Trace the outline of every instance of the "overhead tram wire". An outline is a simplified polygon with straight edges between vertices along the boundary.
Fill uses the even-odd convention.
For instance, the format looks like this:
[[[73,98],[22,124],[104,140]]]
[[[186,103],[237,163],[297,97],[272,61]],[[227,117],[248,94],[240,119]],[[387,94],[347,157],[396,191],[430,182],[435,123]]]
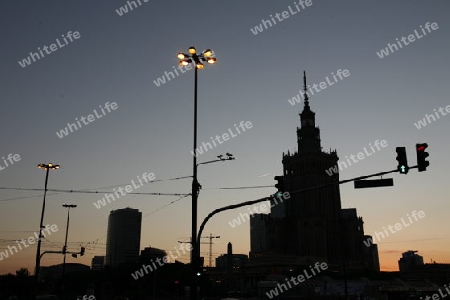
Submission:
[[[268,185],[266,186],[254,186],[236,187],[227,187],[211,188],[201,189],[204,190],[232,190],[237,189],[235,190],[242,189],[250,189],[267,188],[274,188],[274,185]]]
[[[177,202],[191,195],[189,193],[188,195],[184,195],[177,199],[172,201],[169,203],[165,205],[164,205],[157,209],[143,216],[144,217],[145,217],[154,213],[160,210]]]
[[[123,184],[121,185],[116,185],[105,187],[88,189],[76,190],[68,190],[46,189],[49,191],[53,191],[57,192],[49,195],[56,195],[60,193],[113,193],[106,191],[91,191],[97,189],[102,189],[118,187],[127,185],[129,184]],[[273,185],[269,185],[265,186],[258,186],[236,187],[227,187],[211,188],[201,189],[204,190],[231,190],[248,189],[269,188],[273,188]],[[126,194],[143,195],[151,195],[174,196],[187,196],[191,194],[180,194],[158,193],[128,193]],[[18,188],[14,188],[0,187],[0,190],[10,190],[33,191],[42,191],[42,189],[34,189]],[[0,199],[0,202],[4,202],[9,201],[29,198],[40,197],[40,195],[36,195],[38,196],[33,196],[21,197],[5,199]],[[193,176],[184,176],[182,177],[178,177],[169,179],[157,180],[151,181],[154,182],[169,181],[174,180],[185,179]]]
[[[122,184],[104,187],[87,189],[73,190],[51,189],[47,189],[47,191],[53,191],[56,193],[48,194],[48,196],[52,195],[56,195],[60,193],[114,193],[107,191],[92,191],[94,190],[98,190],[119,187],[128,185],[131,183],[125,183],[127,184]],[[132,192],[126,194],[143,195],[150,195],[173,196],[184,196],[189,194],[180,194],[158,193],[136,193]],[[0,190],[8,190],[31,191],[38,191],[42,193],[43,189],[38,189],[18,188],[16,187],[12,188],[4,187],[0,187]],[[166,179],[154,180],[148,183],[178,180],[183,179],[190,178],[193,176],[182,176],[178,177]],[[19,197],[4,199],[0,199],[0,202],[4,202],[9,201],[23,199],[38,197],[41,197],[41,195],[34,196]]]

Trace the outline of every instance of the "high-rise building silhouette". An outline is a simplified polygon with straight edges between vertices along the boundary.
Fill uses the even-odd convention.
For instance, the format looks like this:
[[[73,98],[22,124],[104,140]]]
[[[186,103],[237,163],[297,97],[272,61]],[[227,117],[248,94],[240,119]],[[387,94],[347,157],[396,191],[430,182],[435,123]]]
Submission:
[[[105,265],[116,267],[125,263],[136,263],[139,259],[142,213],[137,210],[139,209],[125,208],[124,209],[114,210],[110,212],[108,222],[107,239],[106,252]]]
[[[372,261],[368,264],[367,260],[379,256],[372,253],[376,247],[371,248],[371,252],[365,251],[363,242],[364,238],[363,219],[357,216],[356,209],[341,209],[339,182],[338,156],[336,150],[325,152],[321,148],[320,130],[315,121],[315,113],[311,110],[305,72],[304,75],[304,108],[300,115],[301,128],[297,128],[297,141],[298,151],[283,153],[282,160],[285,191],[292,192],[324,185],[329,186],[298,193],[292,193],[289,199],[272,206],[270,217],[254,216],[251,220],[251,254],[260,256],[265,253],[272,255],[297,257],[295,261],[307,263],[314,261],[322,261],[338,268],[345,263],[348,267],[357,268],[369,268],[376,269],[377,262]],[[268,237],[265,241],[260,236],[262,232],[267,232]]]

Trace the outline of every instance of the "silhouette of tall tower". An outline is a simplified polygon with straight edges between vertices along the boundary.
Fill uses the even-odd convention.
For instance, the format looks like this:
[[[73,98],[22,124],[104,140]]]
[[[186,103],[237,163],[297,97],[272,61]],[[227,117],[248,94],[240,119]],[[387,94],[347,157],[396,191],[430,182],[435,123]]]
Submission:
[[[256,220],[251,220],[250,234],[251,238],[251,258],[256,259],[267,257],[274,267],[280,259],[291,261],[291,264],[304,265],[319,261],[326,262],[334,268],[340,269],[344,266],[353,269],[368,269],[379,270],[377,249],[376,245],[366,250],[363,245],[364,233],[362,216],[358,218],[356,208],[342,209],[340,200],[338,157],[336,150],[328,152],[322,151],[319,127],[316,126],[315,113],[311,110],[305,73],[303,79],[304,85],[303,94],[304,104],[303,111],[299,114],[301,127],[297,129],[297,137],[298,151],[293,153],[283,153],[282,160],[285,191],[291,192],[290,198],[272,207],[269,215],[258,215]],[[325,185],[327,186],[303,192],[292,193],[292,192]],[[260,238],[261,234],[267,235],[264,240]]]
[[[341,206],[339,184],[328,187],[301,193],[294,194],[285,204],[285,224],[288,228],[283,231],[289,233],[289,238],[283,239],[283,249],[289,254],[306,257],[316,260],[338,262],[340,258],[339,231]],[[339,181],[339,173],[334,173],[330,177],[325,171],[337,165],[338,158],[336,151],[328,153],[322,151],[320,136],[320,130],[315,123],[315,113],[310,109],[308,90],[306,82],[306,75],[304,71],[304,108],[300,114],[301,127],[297,129],[297,136],[298,152],[283,154],[282,158],[285,187],[287,191],[293,191],[321,185]]]

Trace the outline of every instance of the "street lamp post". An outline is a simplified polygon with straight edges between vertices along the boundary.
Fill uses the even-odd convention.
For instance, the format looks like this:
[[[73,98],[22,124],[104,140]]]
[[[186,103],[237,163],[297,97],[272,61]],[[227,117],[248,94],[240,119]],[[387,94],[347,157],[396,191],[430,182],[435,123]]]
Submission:
[[[63,256],[64,254],[62,272],[61,281],[63,289],[63,296],[64,294],[64,281],[65,273],[66,261],[67,243],[69,226],[70,212],[70,208],[75,208],[78,206],[76,205],[68,204],[64,204],[63,207],[68,209],[67,214],[67,221],[65,239],[65,243],[63,247]]]
[[[190,47],[188,50],[189,54],[180,53],[176,56],[180,59],[179,65],[186,66],[192,63],[195,68],[194,95],[194,132],[193,155],[193,170],[192,193],[192,240],[191,266],[194,275],[199,262],[199,248],[197,244],[197,201],[199,190],[199,184],[197,178],[197,154],[196,150],[197,146],[197,93],[198,69],[203,69],[204,67],[203,61],[212,64],[216,64],[216,59],[212,51],[208,49],[197,55],[197,51],[195,47]],[[196,291],[192,291],[196,288],[195,284],[191,288],[191,299],[196,299]]]
[[[40,254],[42,235],[43,222],[45,210],[46,198],[47,187],[48,181],[49,171],[50,169],[55,170],[60,168],[60,165],[49,163],[47,164],[40,164],[39,163],[38,168],[46,170],[45,186],[44,191],[44,195],[42,208],[41,215],[39,233],[36,256],[35,271],[35,287],[34,291],[36,292],[37,290],[37,286],[40,269]]]

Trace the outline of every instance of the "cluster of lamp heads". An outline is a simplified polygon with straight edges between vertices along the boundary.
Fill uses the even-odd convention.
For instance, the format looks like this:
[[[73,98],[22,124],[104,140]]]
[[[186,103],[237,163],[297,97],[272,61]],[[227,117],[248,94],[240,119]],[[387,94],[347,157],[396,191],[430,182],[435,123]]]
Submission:
[[[213,51],[211,49],[207,49],[202,52],[203,53],[198,54],[196,48],[191,46],[188,50],[189,54],[184,53],[180,52],[177,56],[180,60],[179,64],[182,66],[186,66],[193,62],[194,63],[196,68],[199,69],[203,69],[204,67],[203,61],[204,62],[206,62],[210,64],[215,64],[216,62],[217,61]]]
[[[49,169],[59,169],[60,167],[60,165],[49,163],[47,164],[39,164],[38,167],[39,168],[46,170]]]
[[[236,158],[233,156],[234,155],[227,152],[226,155],[228,157],[224,157],[224,155],[221,155],[223,154],[217,156],[218,159],[223,160],[233,160]]]

